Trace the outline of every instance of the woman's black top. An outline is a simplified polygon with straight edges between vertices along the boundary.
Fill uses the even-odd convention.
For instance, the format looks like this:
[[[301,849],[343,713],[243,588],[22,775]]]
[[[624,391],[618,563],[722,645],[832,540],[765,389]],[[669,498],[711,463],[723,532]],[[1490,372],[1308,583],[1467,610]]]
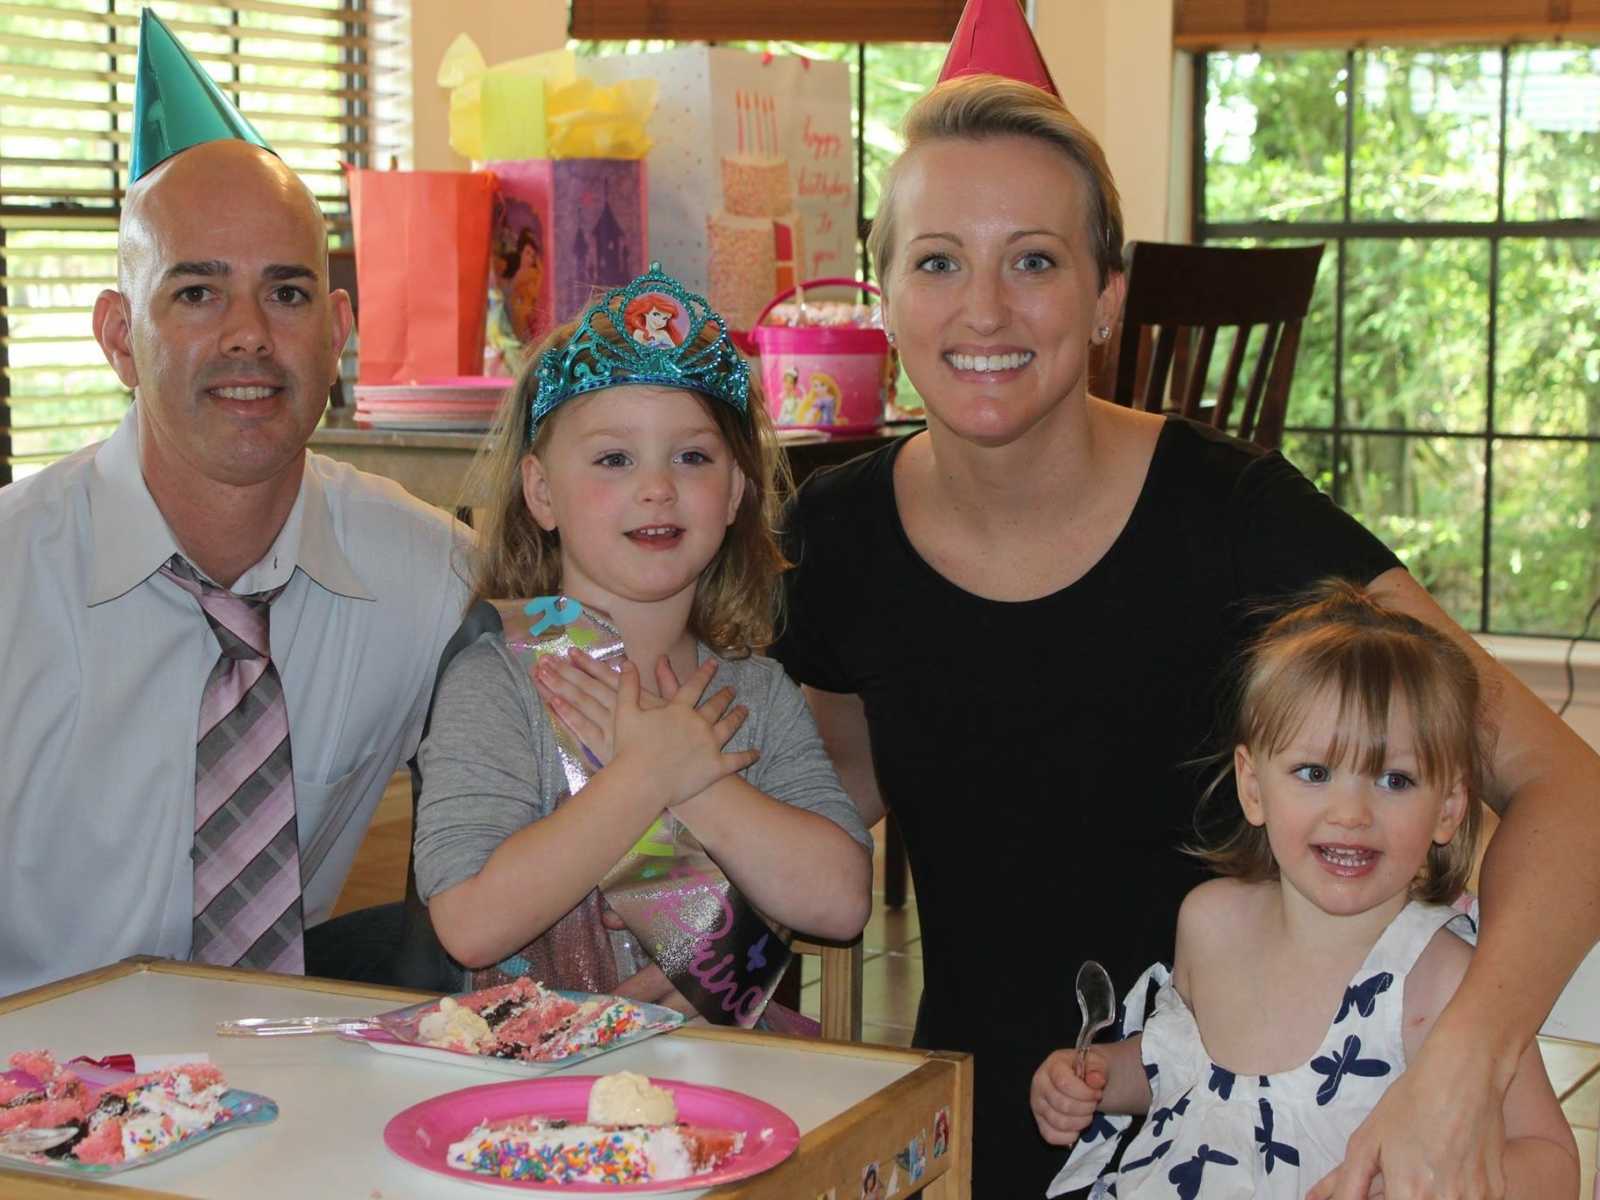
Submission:
[[[920,924],[924,987],[915,1044],[976,1053],[975,1195],[1039,1197],[1065,1156],[1041,1140],[1027,1104],[1031,1073],[1051,1050],[1072,1044],[1079,1021],[1072,980],[1082,959],[1097,958],[1123,989],[1153,960],[1171,961],[1177,906],[1206,872],[1179,848],[1193,841],[1203,773],[1193,762],[1213,744],[1240,645],[1261,619],[1258,608],[1333,575],[1365,583],[1399,564],[1395,556],[1282,458],[1180,418],[1168,418],[1128,524],[1100,560],[1072,585],[1035,601],[1001,602],[980,598],[945,580],[913,550],[898,516],[891,478],[900,442],[810,479],[789,509],[785,624],[773,653],[798,681],[822,690],[862,696],[881,790],[905,837]]]

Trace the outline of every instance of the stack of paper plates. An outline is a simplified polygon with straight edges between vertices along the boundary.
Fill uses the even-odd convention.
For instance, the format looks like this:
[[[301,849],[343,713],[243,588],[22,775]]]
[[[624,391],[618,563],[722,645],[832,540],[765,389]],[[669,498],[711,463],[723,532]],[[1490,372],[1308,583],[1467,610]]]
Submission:
[[[402,385],[355,385],[355,418],[357,426],[386,429],[470,432],[488,430],[501,400],[514,381],[506,377],[477,376],[424,381]]]

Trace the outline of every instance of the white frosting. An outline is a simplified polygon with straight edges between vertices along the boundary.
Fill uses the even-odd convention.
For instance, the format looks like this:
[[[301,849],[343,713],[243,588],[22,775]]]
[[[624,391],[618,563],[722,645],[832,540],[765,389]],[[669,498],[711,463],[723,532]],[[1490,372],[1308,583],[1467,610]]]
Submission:
[[[123,1154],[125,1159],[135,1158],[158,1151],[179,1140],[179,1135],[175,1129],[164,1127],[161,1115],[152,1112],[127,1116],[123,1121],[120,1129]]]
[[[443,997],[437,1010],[422,1017],[418,1025],[418,1034],[428,1045],[474,1052],[493,1041],[487,1021],[472,1010],[461,1005],[451,997]]]
[[[588,1121],[598,1125],[673,1125],[677,1120],[677,1109],[671,1092],[651,1083],[647,1077],[632,1072],[624,1071],[600,1077],[592,1086],[588,1103]]]

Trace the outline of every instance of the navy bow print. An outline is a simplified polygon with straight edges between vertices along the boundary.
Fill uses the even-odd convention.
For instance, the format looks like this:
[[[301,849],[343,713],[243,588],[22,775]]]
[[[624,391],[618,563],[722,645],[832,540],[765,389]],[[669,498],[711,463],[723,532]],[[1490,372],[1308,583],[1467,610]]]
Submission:
[[[1144,1158],[1122,1164],[1120,1170],[1125,1173],[1139,1169],[1157,1161],[1164,1156],[1173,1144],[1173,1139],[1157,1144],[1149,1155]]]
[[[1363,1017],[1370,1017],[1374,1013],[1377,996],[1388,990],[1393,981],[1393,976],[1387,972],[1380,972],[1361,983],[1346,988],[1344,996],[1334,1022],[1336,1024],[1342,1022],[1353,1008]]]
[[[1158,1109],[1150,1114],[1154,1136],[1160,1137],[1167,1122],[1183,1114],[1189,1105],[1189,1094],[1187,1091],[1182,1098],[1172,1106]]]
[[[1299,1157],[1297,1149],[1290,1145],[1273,1140],[1274,1124],[1274,1114],[1267,1100],[1263,1098],[1259,1100],[1261,1123],[1254,1131],[1256,1141],[1264,1159],[1265,1171],[1270,1174],[1278,1160],[1293,1166],[1299,1166]]]
[[[1158,1065],[1152,1062],[1143,1064],[1144,1070],[1147,1077],[1147,1081],[1152,1081],[1158,1076]]]
[[[1080,1137],[1081,1143],[1086,1144],[1105,1138],[1114,1137],[1117,1133],[1117,1129],[1103,1114],[1097,1111]]]
[[[1236,1165],[1239,1160],[1223,1152],[1213,1150],[1206,1144],[1202,1144],[1192,1158],[1173,1167],[1168,1175],[1169,1182],[1175,1185],[1179,1200],[1192,1200],[1199,1195],[1203,1171],[1207,1164]]]
[[[1226,1101],[1230,1098],[1236,1079],[1236,1074],[1223,1068],[1212,1062],[1211,1067],[1211,1074],[1207,1084],[1208,1090],[1216,1092],[1222,1100]]]
[[[1363,1077],[1380,1077],[1390,1073],[1391,1067],[1388,1062],[1377,1058],[1360,1059],[1361,1041],[1356,1035],[1349,1035],[1345,1040],[1342,1051],[1337,1051],[1331,1056],[1319,1056],[1313,1059],[1310,1064],[1317,1073],[1328,1076],[1316,1093],[1317,1104],[1324,1107],[1336,1097],[1342,1079],[1347,1075]]]

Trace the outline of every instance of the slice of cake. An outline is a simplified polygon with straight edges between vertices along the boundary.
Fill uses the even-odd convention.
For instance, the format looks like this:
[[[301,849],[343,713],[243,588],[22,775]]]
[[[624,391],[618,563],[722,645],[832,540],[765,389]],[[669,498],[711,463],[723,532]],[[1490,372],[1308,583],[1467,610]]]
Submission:
[[[423,1016],[417,1024],[417,1036],[424,1044],[496,1057],[536,1061],[554,1061],[588,1048],[606,1045],[648,1026],[646,1012],[633,1002],[614,996],[596,996],[577,1003],[524,976],[506,984],[441,1000],[438,1009]]]
[[[220,1101],[227,1088],[218,1069],[208,1064],[187,1064],[126,1079],[96,1092],[68,1068],[58,1066],[46,1051],[12,1055],[13,1076],[0,1079],[0,1130],[74,1127],[76,1135],[34,1157],[75,1160],[82,1163],[113,1164],[155,1153],[230,1117]],[[30,1076],[38,1086],[19,1082],[16,1075]]]
[[[580,1183],[620,1185],[682,1179],[710,1173],[742,1150],[745,1133],[686,1125],[600,1125],[527,1117],[491,1125],[482,1123],[448,1149],[447,1161],[452,1168],[506,1179],[564,1184]]]

